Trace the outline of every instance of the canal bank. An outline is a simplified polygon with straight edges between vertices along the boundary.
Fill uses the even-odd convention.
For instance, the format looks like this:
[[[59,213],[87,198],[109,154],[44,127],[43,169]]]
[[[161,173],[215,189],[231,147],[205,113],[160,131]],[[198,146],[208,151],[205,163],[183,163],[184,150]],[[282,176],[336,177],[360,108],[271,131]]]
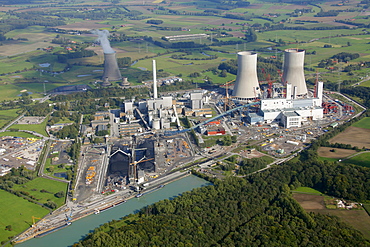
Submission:
[[[75,221],[70,225],[55,232],[49,234],[40,238],[34,238],[16,245],[18,247],[31,247],[36,246],[41,247],[45,246],[61,247],[70,246],[77,242],[97,227],[114,219],[117,220],[129,214],[137,213],[141,208],[164,199],[171,199],[180,195],[185,191],[189,191],[193,189],[212,184],[204,180],[193,175],[191,175],[175,181],[163,187],[148,194],[146,194],[138,198],[133,198],[124,203],[118,205],[98,214],[93,214],[76,221]]]

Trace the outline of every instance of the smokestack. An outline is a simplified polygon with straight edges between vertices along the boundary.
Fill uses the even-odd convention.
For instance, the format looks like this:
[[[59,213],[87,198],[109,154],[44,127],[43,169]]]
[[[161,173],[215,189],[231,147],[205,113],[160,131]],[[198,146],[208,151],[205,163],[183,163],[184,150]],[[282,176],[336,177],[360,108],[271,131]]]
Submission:
[[[308,95],[307,94],[307,89],[304,74],[304,60],[305,50],[301,49],[287,49],[285,50],[284,59],[284,65],[283,78],[282,76],[283,83],[288,83],[292,84],[292,88],[297,87],[296,94],[298,96]]]
[[[244,51],[238,53],[238,67],[237,76],[234,88],[232,95],[238,98],[243,99],[251,99],[256,98],[260,96],[260,87],[258,82],[257,73],[257,53]]]
[[[113,53],[104,53],[104,68],[103,79],[108,78],[108,81],[117,81],[121,79],[121,74],[119,70],[116,58],[116,54],[115,52]]]
[[[154,99],[158,98],[157,89],[157,83],[156,68],[156,62],[155,60],[151,61],[153,62],[153,95]]]

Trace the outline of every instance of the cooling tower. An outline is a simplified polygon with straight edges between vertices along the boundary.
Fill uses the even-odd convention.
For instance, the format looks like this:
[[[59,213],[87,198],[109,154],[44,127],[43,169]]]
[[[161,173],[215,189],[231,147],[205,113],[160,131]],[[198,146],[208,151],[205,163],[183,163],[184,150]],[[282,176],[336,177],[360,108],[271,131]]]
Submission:
[[[286,49],[285,52],[284,56],[284,60],[283,75],[282,80],[284,84],[289,83],[291,84],[293,89],[296,87],[296,95],[298,96],[307,95],[307,89],[304,74],[304,60],[305,50],[301,49]]]
[[[260,96],[260,87],[258,82],[257,73],[257,53],[244,51],[238,53],[238,66],[237,77],[235,82],[234,89],[232,95],[240,99],[251,99],[256,98]]]
[[[104,67],[103,80],[108,77],[108,81],[116,81],[122,79],[121,74],[119,70],[116,58],[116,54],[115,52],[113,53],[104,53]]]

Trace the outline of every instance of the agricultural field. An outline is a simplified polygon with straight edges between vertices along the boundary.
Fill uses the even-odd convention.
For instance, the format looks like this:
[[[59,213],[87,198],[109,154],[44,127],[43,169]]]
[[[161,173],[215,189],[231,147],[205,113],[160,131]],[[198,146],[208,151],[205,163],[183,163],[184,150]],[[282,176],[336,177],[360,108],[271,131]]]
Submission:
[[[350,127],[346,128],[346,130],[340,133],[334,137],[329,140],[330,143],[338,143],[349,144],[353,146],[356,146],[360,148],[364,147],[366,148],[370,148],[370,129],[367,129],[350,126]]]
[[[54,18],[53,13],[69,13],[64,19],[65,25],[53,26],[62,32],[46,31],[45,26],[29,26],[23,29],[15,29],[4,34],[8,39],[1,42],[0,49],[0,87],[7,87],[8,93],[3,99],[14,99],[19,91],[26,89],[36,97],[40,97],[46,92],[63,85],[88,84],[94,88],[94,82],[102,78],[103,53],[100,46],[91,45],[86,49],[95,51],[97,56],[69,59],[67,63],[60,63],[57,58],[57,54],[66,52],[60,44],[51,43],[58,36],[82,44],[92,44],[97,37],[87,31],[94,29],[105,29],[118,36],[122,34],[129,38],[122,41],[112,41],[111,45],[117,53],[117,58],[130,57],[132,61],[140,60],[132,68],[150,71],[153,57],[157,60],[158,68],[172,75],[182,74],[185,79],[194,79],[187,77],[190,73],[199,72],[203,76],[193,81],[200,83],[206,78],[216,84],[221,84],[234,79],[235,75],[228,74],[226,79],[205,71],[217,67],[221,62],[236,58],[236,52],[246,50],[254,50],[264,57],[269,57],[276,52],[270,52],[265,48],[276,47],[278,59],[281,59],[282,50],[293,47],[306,49],[308,53],[315,51],[316,55],[306,55],[306,66],[315,69],[320,61],[340,52],[360,53],[361,57],[349,63],[355,63],[370,57],[370,53],[367,48],[370,37],[366,28],[319,30],[289,30],[280,28],[276,30],[267,28],[282,24],[289,28],[332,28],[338,26],[356,27],[354,25],[339,23],[334,20],[350,20],[356,23],[367,23],[366,17],[357,1],[339,5],[320,3],[316,6],[310,5],[298,5],[287,3],[273,3],[251,0],[249,6],[220,11],[216,15],[201,16],[208,8],[213,9],[217,7],[214,2],[195,2],[191,4],[181,1],[162,2],[147,6],[137,6],[135,1],[124,0],[125,8],[114,6],[109,2],[96,0],[84,2],[104,9],[109,13],[119,9],[124,14],[115,17],[109,16],[102,18],[83,18],[73,14],[78,3],[70,3],[71,6],[58,7],[58,6],[49,7],[49,16]],[[206,51],[209,55],[217,54],[218,58],[211,60],[189,60],[193,58],[206,58],[201,52],[193,49],[193,54],[182,60],[169,58],[177,49],[164,48],[142,38],[146,36],[159,41],[166,36],[206,33],[208,38],[188,40],[225,53]],[[329,81],[357,79],[366,74],[355,70],[354,76],[344,73],[322,74],[320,79]],[[38,8],[27,9],[23,6],[0,7],[0,16],[5,18],[9,9],[17,12],[17,8],[22,8],[22,12],[43,11],[43,2]],[[324,11],[341,10],[336,17],[314,17],[320,10],[319,5]],[[136,85],[138,71],[122,69],[122,75],[127,77]],[[251,42],[246,42],[245,37],[247,31],[252,26],[258,38]],[[146,18],[128,18],[125,14],[130,12],[138,12]],[[37,71],[42,63],[50,63],[50,67],[45,68],[45,73]],[[235,42],[230,44],[211,45],[214,39],[225,42]],[[146,22],[150,20],[162,20],[163,24],[157,25]],[[42,49],[51,46],[55,48],[53,52],[42,51]],[[69,70],[61,74],[51,74],[51,73],[65,70],[68,66]],[[228,14],[235,15],[235,19],[223,17]],[[287,45],[275,43],[280,40],[284,41]],[[323,48],[327,44],[331,44],[333,48]],[[174,14],[170,11],[179,11],[180,14]],[[302,13],[296,10],[308,9]],[[321,73],[327,69],[319,69]],[[169,54],[156,56],[168,52]],[[355,11],[346,11],[348,8]]]
[[[0,190],[1,203],[0,204],[1,217],[0,222],[0,242],[8,240],[8,237],[17,235],[28,228],[33,224],[32,220],[32,216],[39,218],[41,218],[46,215],[50,211],[36,204],[30,202],[22,198],[5,191]],[[12,229],[11,231],[6,230],[5,227],[10,225]]]
[[[67,187],[68,183],[61,182],[48,179],[44,178],[38,177],[24,184],[18,185],[14,185],[13,190],[24,191],[28,192],[31,195],[37,198],[37,201],[41,203],[46,203],[47,201],[51,201],[55,202],[58,206],[59,207],[63,205],[65,201],[65,197],[57,198],[54,194],[58,192],[63,191],[65,195],[67,191]]]
[[[293,197],[306,211],[318,213],[323,214],[327,214],[336,216],[340,218],[345,222],[349,224],[356,229],[363,233],[366,238],[370,240],[370,217],[365,210],[356,210],[334,209],[327,209],[325,202],[325,196],[321,195],[304,193],[293,193]]]
[[[338,160],[338,159],[342,159],[356,153],[356,151],[355,150],[347,149],[336,148],[326,147],[320,147],[318,150],[318,155],[321,157],[323,157]]]

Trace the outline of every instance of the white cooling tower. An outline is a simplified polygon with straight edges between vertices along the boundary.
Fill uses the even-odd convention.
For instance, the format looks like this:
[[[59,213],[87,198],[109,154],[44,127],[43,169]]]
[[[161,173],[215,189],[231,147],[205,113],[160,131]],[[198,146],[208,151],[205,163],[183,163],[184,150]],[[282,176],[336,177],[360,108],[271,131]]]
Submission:
[[[289,83],[291,84],[293,89],[296,87],[296,95],[299,96],[307,95],[307,89],[304,74],[304,62],[305,50],[301,49],[285,49],[284,60],[283,75],[282,80],[284,84]]]
[[[238,66],[237,77],[235,83],[234,89],[232,95],[240,99],[251,99],[256,98],[260,96],[260,87],[258,82],[257,73],[257,53],[244,51],[242,52],[238,52]]]
[[[116,54],[115,52],[113,53],[104,53],[104,67],[103,80],[107,78],[108,81],[114,81],[121,80],[121,74],[119,70],[116,58]]]

